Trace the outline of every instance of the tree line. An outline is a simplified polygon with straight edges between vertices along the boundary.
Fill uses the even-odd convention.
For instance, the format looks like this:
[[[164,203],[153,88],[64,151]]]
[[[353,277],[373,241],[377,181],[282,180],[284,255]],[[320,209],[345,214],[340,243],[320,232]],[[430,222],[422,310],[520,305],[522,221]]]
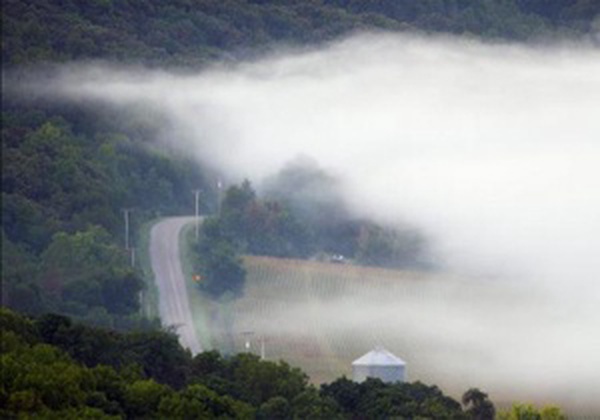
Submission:
[[[397,268],[423,269],[433,267],[426,262],[430,258],[425,237],[414,229],[400,229],[390,226],[381,225],[369,220],[353,218],[344,209],[344,204],[331,190],[318,201],[302,193],[314,186],[314,169],[296,168],[293,186],[286,179],[289,175],[286,169],[280,174],[278,184],[272,184],[264,197],[259,197],[248,179],[227,189],[217,214],[206,218],[201,227],[199,239],[192,246],[195,256],[195,272],[201,276],[199,287],[213,297],[240,296],[243,292],[245,276],[241,255],[258,255],[284,258],[321,259],[336,255],[345,261],[363,265]],[[326,174],[318,172],[317,179]]]
[[[174,332],[157,330],[126,333],[78,324],[63,316],[47,314],[34,319],[0,307],[0,369],[2,373],[2,386],[0,390],[0,415],[4,418],[38,417],[45,418],[174,418],[320,419],[401,418],[494,419],[495,407],[486,394],[474,387],[463,394],[462,403],[446,395],[437,387],[419,382],[387,384],[372,378],[360,384],[343,377],[319,387],[310,384],[306,374],[282,361],[262,361],[256,355],[245,353],[225,357],[212,350],[193,356],[180,346]],[[558,407],[536,408],[530,405],[518,404],[510,410],[500,414],[506,419],[564,419]]]
[[[373,0],[315,0],[300,2],[276,0],[181,0],[159,3],[148,0],[102,0],[83,2],[72,0],[7,0],[3,2],[2,58],[5,65],[13,66],[41,62],[60,62],[98,58],[111,61],[157,65],[171,64],[197,66],[212,60],[249,55],[278,43],[302,45],[326,41],[359,30],[426,31],[481,36],[486,38],[523,40],[551,36],[579,36],[591,32],[600,7],[596,0],[476,0]]]

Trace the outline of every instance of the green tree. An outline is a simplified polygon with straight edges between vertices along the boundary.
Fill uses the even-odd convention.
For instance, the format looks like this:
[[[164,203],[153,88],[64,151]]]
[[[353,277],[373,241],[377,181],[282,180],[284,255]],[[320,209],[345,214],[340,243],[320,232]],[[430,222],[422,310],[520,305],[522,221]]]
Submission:
[[[167,386],[158,383],[151,379],[147,380],[138,380],[127,386],[125,391],[124,400],[125,411],[129,418],[147,418],[157,412],[161,400],[172,394],[172,392]]]
[[[510,410],[505,411],[501,411],[498,415],[498,420],[542,420],[538,410],[534,406],[530,404],[514,403]]]
[[[123,353],[121,360],[141,366],[145,375],[160,383],[168,385],[176,389],[181,389],[187,382],[190,373],[191,355],[187,349],[183,349],[179,343],[178,338],[174,333],[159,331],[151,331],[147,332],[137,332],[125,335],[121,341],[119,350]]]
[[[321,394],[334,399],[346,414],[350,414],[355,412],[360,401],[361,393],[360,384],[350,380],[344,376],[345,377],[340,378],[329,384],[323,384],[321,387]]]
[[[385,227],[377,225],[373,223],[363,223],[356,241],[357,241],[356,257],[357,261],[363,264],[388,267],[398,267],[402,268],[411,267],[423,267],[426,263],[425,258],[427,254],[427,244],[425,239],[419,232],[409,229],[398,229],[391,227]]]
[[[86,405],[97,408],[110,415],[117,415],[121,417],[125,414],[126,409],[125,400],[126,386],[127,382],[122,373],[115,370],[112,366],[99,365],[90,370],[95,385],[94,390],[87,396]]]
[[[281,361],[277,363],[270,361],[261,361],[257,355],[247,353],[243,353],[235,356],[230,360],[229,367],[234,382],[238,385],[239,399],[247,402],[255,406],[259,406],[274,397],[281,396],[290,401],[301,392],[306,389],[308,378],[305,373],[296,368],[292,368],[285,362]]]
[[[462,397],[462,402],[466,408],[466,412],[472,419],[481,420],[493,420],[495,417],[495,408],[492,402],[488,399],[488,395],[476,388],[471,388],[464,393]]]
[[[566,420],[567,417],[564,415],[560,407],[552,405],[546,405],[540,409],[540,415],[542,420]]]
[[[217,393],[202,385],[191,385],[177,394],[164,397],[159,404],[159,413],[161,417],[166,418],[182,419],[195,418],[251,418],[255,411],[249,406],[228,396],[221,397]]]
[[[42,255],[41,260],[40,281],[42,285],[67,311],[77,315],[83,315],[91,308],[98,306],[105,308],[109,313],[124,315],[136,312],[139,308],[138,296],[144,284],[136,274],[129,269],[126,257],[122,250],[114,244],[110,235],[102,227],[92,226],[86,230],[70,234],[63,232],[55,234],[52,242]]]
[[[93,386],[90,373],[85,369],[76,365],[63,353],[54,347],[46,344],[37,344],[31,347],[27,347],[11,352],[2,355],[0,359],[4,386],[9,395],[7,402],[8,408],[14,412],[34,412],[39,411],[46,407],[52,410],[57,410],[80,406],[84,404],[87,389]]]
[[[13,333],[25,342],[32,344],[39,342],[40,338],[34,322],[30,319],[24,317],[9,309],[4,307],[0,307],[0,330],[3,335],[9,332]]]
[[[201,288],[214,297],[221,297],[225,295],[238,296],[242,294],[245,281],[246,272],[241,259],[237,254],[233,246],[229,242],[223,241],[210,244],[210,250],[201,253],[200,270],[204,279],[201,283]]]
[[[311,387],[302,392],[295,397],[292,402],[293,418],[298,419],[321,419],[325,420],[334,419],[342,419],[343,417],[339,410],[338,406],[333,399],[319,395],[319,394],[315,389]]]
[[[545,406],[540,409],[531,404],[518,403],[514,403],[510,409],[499,412],[497,418],[501,420],[563,420],[567,418],[562,412],[559,407],[553,406]]]
[[[276,396],[271,398],[265,402],[261,404],[257,413],[257,419],[264,420],[283,420],[292,418],[291,415],[292,414],[291,407],[289,401],[285,398],[280,396]]]

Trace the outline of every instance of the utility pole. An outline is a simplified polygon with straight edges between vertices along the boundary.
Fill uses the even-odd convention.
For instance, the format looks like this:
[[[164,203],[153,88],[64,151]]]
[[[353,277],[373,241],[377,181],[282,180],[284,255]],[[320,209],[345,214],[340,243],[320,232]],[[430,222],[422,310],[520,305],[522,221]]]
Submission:
[[[131,267],[135,267],[135,248],[130,247],[129,230],[130,232],[129,218],[129,214],[132,210],[131,208],[123,209],[125,222],[125,248],[129,255]]]
[[[129,214],[131,210],[132,209],[123,209],[125,221],[125,249],[129,251]]]
[[[193,191],[195,196],[195,235],[197,241],[199,238],[199,197],[201,190],[197,189]]]

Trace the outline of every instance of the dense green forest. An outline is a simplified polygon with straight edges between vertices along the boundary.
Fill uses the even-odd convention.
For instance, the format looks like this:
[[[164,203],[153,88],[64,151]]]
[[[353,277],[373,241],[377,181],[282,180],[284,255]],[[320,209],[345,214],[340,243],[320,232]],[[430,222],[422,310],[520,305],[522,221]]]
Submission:
[[[159,3],[146,0],[98,0],[86,2],[71,0],[8,0],[3,2],[2,54],[4,65],[8,66],[46,61],[58,62],[95,58],[123,62],[140,62],[157,65],[165,64],[196,65],[212,59],[244,56],[278,43],[301,45],[329,40],[352,31],[369,29],[412,30],[469,34],[491,38],[528,39],[556,34],[575,36],[589,32],[600,7],[596,0],[419,0],[313,0],[300,2],[284,0],[181,0]]]
[[[318,387],[311,385],[303,372],[283,362],[263,361],[253,354],[245,353],[224,357],[214,350],[193,356],[179,345],[175,334],[158,330],[124,333],[78,324],[63,316],[53,315],[29,318],[0,307],[0,370],[2,374],[2,385],[0,389],[0,417],[5,418],[182,418],[333,419],[381,418],[491,419],[497,411],[487,394],[476,388],[468,389],[461,398],[462,405],[436,387],[419,382],[387,384],[372,378],[358,385],[344,377]],[[557,420],[566,418],[557,407],[547,406],[540,409],[528,404],[516,404],[509,410],[498,413],[501,420],[524,419]]]
[[[205,183],[205,177],[194,163],[152,148],[138,133],[108,125],[100,128],[98,120],[85,112],[9,103],[3,104],[2,147],[2,262],[3,304],[33,314],[55,311],[103,325],[124,328],[144,326],[147,322],[139,316],[139,293],[144,286],[138,269],[130,267],[131,251],[125,249],[124,210],[128,208],[130,227],[130,249],[136,246],[135,233],[140,224],[160,215],[189,213],[193,203],[191,190]]]
[[[461,404],[441,392],[438,388],[417,382],[389,385],[373,378],[359,385],[343,378],[317,388],[309,384],[306,374],[282,362],[262,361],[253,354],[239,354],[226,358],[215,352],[205,352],[194,357],[180,347],[174,334],[158,331],[122,333],[75,324],[69,318],[51,314],[30,320],[6,309],[0,309],[0,368],[2,372],[2,387],[0,391],[0,415],[5,418],[27,415],[79,418],[255,418],[263,419],[284,418],[379,418],[392,416],[465,419],[476,418],[476,413],[495,409],[484,393],[473,389],[465,394],[468,409],[464,412]]]

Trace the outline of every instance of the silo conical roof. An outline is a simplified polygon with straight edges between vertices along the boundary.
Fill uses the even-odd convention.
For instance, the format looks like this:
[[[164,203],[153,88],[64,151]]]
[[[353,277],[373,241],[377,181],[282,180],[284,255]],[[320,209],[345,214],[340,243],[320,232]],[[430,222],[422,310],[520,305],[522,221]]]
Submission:
[[[352,364],[354,366],[360,366],[364,365],[367,366],[405,366],[405,362],[385,349],[384,348],[378,347],[359,358],[355,360]]]

